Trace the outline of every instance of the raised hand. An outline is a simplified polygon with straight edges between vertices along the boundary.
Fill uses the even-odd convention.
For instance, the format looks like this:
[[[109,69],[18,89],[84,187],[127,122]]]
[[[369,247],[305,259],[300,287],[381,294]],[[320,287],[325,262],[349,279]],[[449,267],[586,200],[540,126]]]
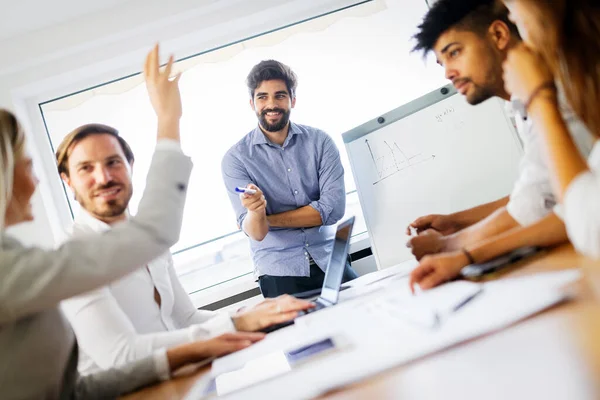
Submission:
[[[158,118],[159,130],[159,137],[163,137],[176,140],[179,140],[179,123],[182,113],[182,109],[181,98],[178,84],[181,74],[177,74],[172,80],[170,77],[174,61],[174,57],[170,56],[167,66],[161,71],[159,60],[159,45],[157,44],[147,56],[144,68],[144,76],[149,97],[154,110]]]

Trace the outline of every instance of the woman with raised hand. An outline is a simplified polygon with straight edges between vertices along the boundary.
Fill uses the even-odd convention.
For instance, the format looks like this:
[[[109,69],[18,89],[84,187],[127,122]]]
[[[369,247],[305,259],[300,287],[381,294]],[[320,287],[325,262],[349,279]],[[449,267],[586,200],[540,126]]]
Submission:
[[[0,110],[0,211],[5,215],[0,221],[0,390],[3,398],[44,398],[48,399],[77,398],[113,398],[151,383],[169,378],[171,372],[187,364],[239,350],[262,338],[262,334],[234,333],[155,352],[150,356],[120,368],[84,376],[77,375],[78,350],[73,332],[59,309],[60,301],[107,284],[125,275],[163,253],[178,240],[188,182],[192,167],[190,159],[183,154],[179,146],[179,122],[181,115],[181,103],[178,85],[179,76],[169,79],[173,63],[172,57],[163,72],[159,67],[159,50],[157,45],[147,56],[144,72],[150,100],[158,118],[157,145],[148,175],[147,184],[136,216],[105,233],[72,240],[53,251],[24,247],[15,239],[6,234],[6,228],[33,219],[30,201],[37,183],[32,168],[32,162],[26,151],[24,132],[14,115],[5,110]]]

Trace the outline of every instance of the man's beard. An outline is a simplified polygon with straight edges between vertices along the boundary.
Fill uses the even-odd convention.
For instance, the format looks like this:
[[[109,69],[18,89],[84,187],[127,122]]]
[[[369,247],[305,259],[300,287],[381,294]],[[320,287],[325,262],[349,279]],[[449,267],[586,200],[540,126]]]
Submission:
[[[120,187],[126,194],[125,199],[117,199],[104,202],[102,208],[97,207],[93,199],[88,197],[82,196],[75,192],[75,200],[79,203],[81,207],[94,216],[102,218],[112,218],[120,216],[126,211],[133,192],[131,185],[120,185],[114,182],[109,182],[109,183],[95,189],[94,191],[106,190],[115,187]]]
[[[486,62],[482,64],[489,66],[485,78],[485,82],[483,85],[475,84],[470,78],[465,79],[472,84],[474,89],[472,93],[466,96],[467,102],[472,105],[477,105],[487,100],[500,94],[504,86],[501,78],[503,74],[502,62],[498,55],[493,50],[489,50]]]
[[[473,83],[474,91],[470,94],[466,96],[467,102],[471,105],[477,105],[495,96],[496,95],[494,90],[488,87],[480,86]]]
[[[289,121],[291,110],[286,110],[278,108],[271,109],[266,109],[261,112],[258,116],[261,127],[268,132],[278,132],[285,128]],[[265,115],[269,112],[281,112],[281,117],[278,123],[272,124],[268,123]]]

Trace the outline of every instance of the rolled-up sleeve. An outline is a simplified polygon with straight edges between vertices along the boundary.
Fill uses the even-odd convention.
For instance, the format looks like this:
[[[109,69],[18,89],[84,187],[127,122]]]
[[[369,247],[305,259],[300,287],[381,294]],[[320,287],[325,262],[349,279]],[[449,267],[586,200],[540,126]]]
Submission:
[[[327,135],[322,147],[324,147],[319,168],[319,178],[320,198],[309,205],[319,212],[323,225],[332,225],[339,221],[345,215],[346,198],[344,178],[344,170],[341,161],[338,149],[332,139]]]
[[[519,187],[516,186],[510,196],[510,199],[506,207],[507,211],[516,222],[522,226],[528,226],[544,218],[547,214],[551,212],[555,202],[550,186],[543,183],[535,183],[527,186]]]
[[[529,140],[525,147],[525,153],[519,167],[519,175],[514,185],[509,202],[506,207],[508,212],[514,220],[522,226],[528,226],[542,219],[551,211],[555,203],[555,199],[550,182],[547,168],[543,160],[543,156],[541,152],[542,145],[537,138]]]
[[[566,227],[569,238],[576,249],[580,252],[589,257],[600,258],[600,175],[588,171],[577,176],[571,183],[565,193],[562,210]]]
[[[243,163],[233,154],[234,147],[225,154],[222,160],[221,169],[223,180],[228,195],[236,216],[237,225],[241,228],[244,220],[247,214],[247,210],[243,206],[240,200],[239,194],[235,190],[236,187],[246,187],[249,183],[253,183]]]

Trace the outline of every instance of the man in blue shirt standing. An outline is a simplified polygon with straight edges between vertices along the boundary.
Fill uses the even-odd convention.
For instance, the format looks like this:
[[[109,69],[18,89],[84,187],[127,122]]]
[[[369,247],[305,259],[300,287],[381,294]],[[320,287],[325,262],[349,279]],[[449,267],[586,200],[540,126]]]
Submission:
[[[324,270],[327,266],[335,233],[335,225],[344,215],[346,198],[344,182],[344,172],[337,147],[326,133],[318,129],[293,123],[288,119],[296,101],[297,77],[289,67],[277,61],[269,60],[258,63],[248,75],[247,84],[251,98],[250,104],[258,119],[258,126],[227,151],[222,161],[222,171],[224,182],[237,217],[238,224],[250,239],[253,261],[263,297],[275,297],[283,293],[293,294],[320,288],[323,284]],[[354,279],[357,275],[348,263],[344,275],[344,281]],[[246,187],[256,190],[254,194],[240,194],[235,191],[235,187]]]

